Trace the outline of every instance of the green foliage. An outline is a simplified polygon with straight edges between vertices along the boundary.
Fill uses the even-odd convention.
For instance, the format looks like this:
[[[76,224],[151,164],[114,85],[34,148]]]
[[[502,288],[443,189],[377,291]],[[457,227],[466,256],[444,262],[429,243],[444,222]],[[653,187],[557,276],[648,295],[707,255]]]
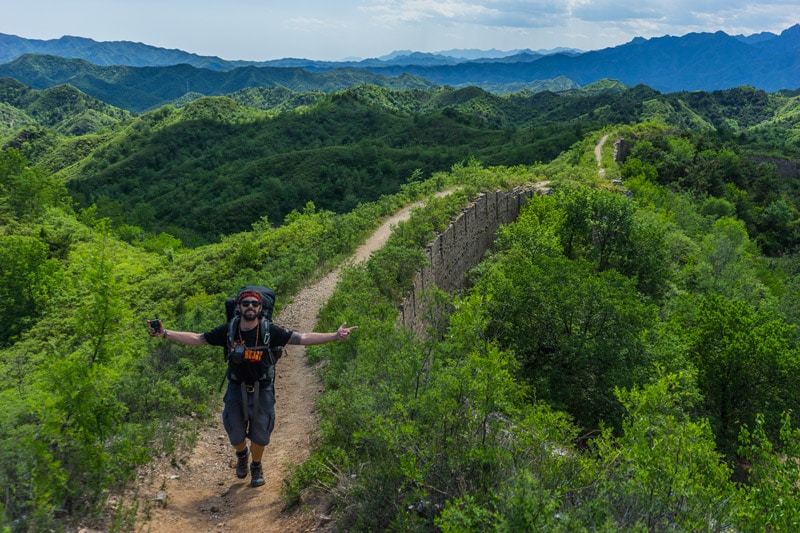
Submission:
[[[443,170],[471,156],[490,164],[514,164],[549,159],[579,138],[573,127],[556,124],[518,128],[532,114],[522,102],[480,95],[461,101],[453,93],[396,92],[367,86],[316,99],[312,108],[273,115],[238,105],[230,98],[201,98],[177,111],[168,107],[143,115],[76,166],[65,170],[72,193],[85,205],[96,203],[102,216],[155,233],[166,232],[191,245],[217,240],[221,233],[228,234],[246,229],[262,215],[277,226],[291,210],[311,199],[319,208],[342,212],[350,211],[360,202],[394,192],[412,176]],[[474,106],[487,109],[486,119],[475,119]],[[181,199],[181,210],[175,211],[176,197]]]
[[[798,189],[791,180],[783,180],[778,177],[775,166],[754,157],[748,157],[744,150],[733,145],[727,145],[712,136],[699,136],[694,134],[668,135],[662,129],[643,133],[639,131],[637,141],[621,170],[624,178],[635,178],[671,185],[694,194],[706,196],[703,214],[713,216],[737,216],[745,222],[749,231],[754,235],[762,251],[771,257],[795,251],[799,243],[798,223],[800,219]]]
[[[537,397],[571,413],[584,426],[593,427],[601,420],[615,421],[619,417],[613,395],[614,386],[628,386],[637,381],[648,365],[639,338],[642,329],[652,320],[653,312],[638,296],[632,283],[613,271],[594,274],[589,263],[561,258],[529,257],[514,249],[503,257],[480,282],[478,290],[485,291],[489,299],[487,314],[492,318],[487,333],[516,354],[522,366],[522,374],[533,386]]]
[[[790,417],[785,415],[782,419],[780,431],[781,454],[777,454],[775,447],[765,431],[765,422],[762,416],[757,416],[755,422],[751,427],[743,428],[739,438],[740,442],[739,452],[749,463],[749,485],[744,492],[747,505],[743,507],[738,518],[741,529],[766,529],[778,531],[791,531],[800,527],[800,509],[796,504],[800,495],[800,430],[793,428]]]
[[[64,202],[65,191],[62,183],[45,173],[29,168],[23,156],[17,150],[2,150],[0,154],[0,220],[7,225],[14,220],[27,221],[42,215],[46,208]]]
[[[663,530],[677,526],[681,530],[706,529],[711,523],[722,529],[732,526],[731,512],[736,503],[736,492],[729,480],[731,472],[716,449],[709,425],[703,421],[693,421],[688,414],[699,397],[685,374],[664,376],[646,387],[618,392],[619,399],[627,412],[620,437],[615,439],[607,431],[595,443],[602,467],[609,474],[597,483],[598,497],[605,503],[616,527],[623,529]]]
[[[394,308],[412,271],[400,262],[416,256],[428,236],[430,215],[417,214],[366,267],[349,272],[323,314],[324,325],[344,321],[363,325],[350,343],[317,349],[316,356],[326,358],[322,450],[347,450],[335,468],[337,482],[327,475],[324,488],[337,502],[341,527],[357,530],[438,528],[448,531],[731,529],[759,529],[757,518],[774,501],[776,510],[770,523],[790,530],[797,477],[791,418],[783,418],[785,460],[775,453],[781,411],[797,407],[796,329],[773,311],[786,276],[775,261],[764,266],[743,222],[736,219],[735,190],[718,200],[699,199],[655,185],[655,165],[638,160],[626,177],[635,193],[633,201],[604,191],[566,187],[551,197],[533,198],[515,223],[502,229],[495,254],[472,274],[476,285],[455,302],[448,327],[437,326],[428,340],[412,339],[396,329]],[[760,423],[761,441],[745,436],[754,465],[748,486],[732,482],[735,439],[743,424]],[[570,170],[596,174],[589,141],[537,171],[560,179]],[[692,145],[679,138],[668,142],[678,162],[694,158]],[[555,409],[567,409],[584,430],[601,435],[577,450],[579,428]],[[472,166],[453,170],[469,180],[481,175]]]
[[[24,329],[29,323],[46,309],[50,295],[55,291],[55,285],[58,281],[58,262],[48,258],[48,252],[46,244],[35,238],[23,236],[0,236],[0,320],[4,325],[0,342],[0,346],[6,344]]]
[[[773,439],[777,437],[781,411],[800,409],[800,397],[797,392],[797,377],[800,370],[800,356],[794,342],[794,328],[774,313],[756,311],[744,303],[712,295],[701,300],[696,316],[692,318],[691,340],[689,346],[689,355],[698,371],[698,385],[705,399],[704,406],[723,450],[730,451],[735,445],[742,424],[755,425],[758,412],[766,414],[766,427]]]
[[[0,103],[13,107],[22,111],[41,125],[51,127],[66,135],[79,135],[96,131],[117,123],[130,117],[130,113],[114,107],[87,95],[70,85],[59,85],[43,90],[31,89],[13,78],[0,78]]]

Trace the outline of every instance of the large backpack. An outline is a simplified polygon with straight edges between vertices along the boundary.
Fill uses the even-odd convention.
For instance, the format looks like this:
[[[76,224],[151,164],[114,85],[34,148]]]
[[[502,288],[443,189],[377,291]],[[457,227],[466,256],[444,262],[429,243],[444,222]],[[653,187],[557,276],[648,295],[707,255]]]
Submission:
[[[260,320],[260,330],[262,337],[260,341],[260,346],[269,346],[270,339],[269,328],[271,323],[276,297],[275,292],[270,288],[254,285],[248,285],[241,288],[235,297],[230,298],[225,301],[226,318],[228,325],[227,344],[224,348],[225,361],[230,365],[226,374],[231,380],[231,373],[235,373],[235,365],[230,362],[229,358],[239,326],[240,318],[237,308],[238,299],[243,292],[248,291],[260,293],[262,302]],[[268,357],[266,364],[267,368],[267,377],[270,381],[274,381],[274,365],[282,354],[282,347],[265,350]]]

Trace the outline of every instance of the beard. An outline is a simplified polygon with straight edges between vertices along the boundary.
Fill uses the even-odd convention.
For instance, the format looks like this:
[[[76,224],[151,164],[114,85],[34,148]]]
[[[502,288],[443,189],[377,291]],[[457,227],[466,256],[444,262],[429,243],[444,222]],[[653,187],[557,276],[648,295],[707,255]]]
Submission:
[[[245,320],[250,321],[254,320],[258,317],[258,313],[254,308],[250,307],[249,307],[244,310],[244,311],[242,315]]]

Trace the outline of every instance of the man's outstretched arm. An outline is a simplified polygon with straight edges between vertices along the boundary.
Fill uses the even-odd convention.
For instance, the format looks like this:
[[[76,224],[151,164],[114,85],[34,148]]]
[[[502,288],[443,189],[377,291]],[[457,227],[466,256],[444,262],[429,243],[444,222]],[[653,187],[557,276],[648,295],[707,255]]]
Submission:
[[[322,344],[339,340],[346,340],[352,330],[357,329],[358,326],[347,327],[343,324],[334,332],[327,333],[307,332],[303,333],[293,332],[291,337],[288,343],[295,345],[313,345]]]
[[[207,344],[205,337],[202,333],[188,332],[168,330],[164,329],[163,338],[179,343],[194,346],[198,346]]]
[[[188,332],[169,330],[159,327],[159,329],[153,329],[148,323],[148,329],[151,336],[164,338],[174,342],[187,345],[198,346],[207,344],[207,341],[203,333]]]

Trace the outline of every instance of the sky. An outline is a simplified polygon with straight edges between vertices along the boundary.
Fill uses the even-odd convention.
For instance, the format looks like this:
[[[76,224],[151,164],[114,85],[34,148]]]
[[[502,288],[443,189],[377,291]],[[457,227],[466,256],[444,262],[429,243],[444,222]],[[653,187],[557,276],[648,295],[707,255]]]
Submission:
[[[397,50],[436,51],[456,48],[539,49],[566,47],[593,50],[626,43],[636,36],[649,37],[721,30],[731,34],[749,34],[767,31],[777,33],[800,21],[800,0],[773,0],[759,3],[739,0],[529,0],[298,0],[287,2],[248,0],[0,0],[0,32],[28,38],[51,39],[66,35],[76,35],[101,41],[126,40],[230,59],[259,60],[287,57],[301,57],[324,60],[375,57]]]

